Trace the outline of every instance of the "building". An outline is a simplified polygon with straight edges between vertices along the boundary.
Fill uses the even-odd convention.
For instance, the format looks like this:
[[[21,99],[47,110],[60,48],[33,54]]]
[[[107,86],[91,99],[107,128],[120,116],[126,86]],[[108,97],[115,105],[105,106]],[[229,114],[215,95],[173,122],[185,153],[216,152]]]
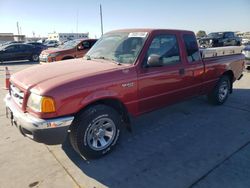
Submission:
[[[3,43],[9,41],[24,41],[25,39],[25,35],[15,35],[12,33],[0,33],[0,43]]]
[[[49,33],[48,36],[48,40],[52,40],[63,41],[76,39],[81,38],[87,38],[89,37],[89,33]]]

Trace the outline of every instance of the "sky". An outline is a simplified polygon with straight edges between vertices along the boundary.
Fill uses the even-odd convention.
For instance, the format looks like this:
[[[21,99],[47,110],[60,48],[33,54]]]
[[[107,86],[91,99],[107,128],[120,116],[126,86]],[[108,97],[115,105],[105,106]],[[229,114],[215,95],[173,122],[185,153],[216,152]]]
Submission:
[[[250,31],[250,0],[159,0],[112,0],[46,0],[0,0],[0,33],[12,33],[17,34],[17,28],[16,24],[18,21],[21,28],[21,32],[27,36],[33,36],[33,31],[36,37],[42,36],[46,37],[48,33],[57,32],[89,32],[90,37],[100,37],[101,33],[99,5],[102,4],[103,17],[104,33],[115,29],[132,28],[153,28],[180,29],[191,30],[195,32],[200,30],[204,30],[208,33],[218,31]]]

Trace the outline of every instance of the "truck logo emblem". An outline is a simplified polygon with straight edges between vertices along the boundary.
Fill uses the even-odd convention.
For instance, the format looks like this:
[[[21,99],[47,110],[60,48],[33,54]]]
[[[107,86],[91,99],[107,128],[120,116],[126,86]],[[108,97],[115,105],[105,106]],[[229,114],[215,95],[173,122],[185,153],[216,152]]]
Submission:
[[[135,86],[134,85],[134,82],[128,82],[130,83],[126,83],[122,84],[122,87],[126,88],[131,87]]]

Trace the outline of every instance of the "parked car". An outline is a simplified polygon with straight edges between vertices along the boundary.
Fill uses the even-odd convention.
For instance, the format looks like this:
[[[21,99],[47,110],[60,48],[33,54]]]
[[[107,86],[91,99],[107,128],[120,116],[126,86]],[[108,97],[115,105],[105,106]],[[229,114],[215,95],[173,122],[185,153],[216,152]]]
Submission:
[[[0,62],[6,61],[23,60],[28,60],[36,62],[39,60],[39,56],[42,50],[41,48],[28,44],[9,44],[11,45],[7,45],[0,47]]]
[[[241,38],[237,36],[236,36],[234,32],[216,32],[208,34],[208,36],[200,39],[199,41],[199,45],[202,47],[213,47],[230,46],[240,46],[241,44]]]
[[[55,40],[46,40],[43,44],[48,47],[57,47],[59,45],[59,41]]]
[[[242,38],[242,45],[250,45],[250,39],[248,38]]]
[[[245,62],[247,69],[250,69],[250,45],[246,46],[243,50],[243,54],[245,55]]]
[[[77,40],[73,40],[69,41],[62,45],[57,48],[53,49],[49,49],[42,51],[39,58],[41,63],[46,63],[55,61],[59,61],[68,59],[79,58],[84,56],[88,51],[95,43],[98,40],[96,39],[75,39]]]
[[[41,50],[44,50],[48,48],[47,46],[42,43],[38,42],[26,42],[26,44],[29,44],[34,46],[38,48],[41,48]]]
[[[110,32],[103,35],[84,57],[76,60],[69,60],[63,63],[55,63],[33,66],[12,75],[10,80],[11,84],[10,93],[5,97],[5,102],[12,121],[17,125],[22,134],[38,142],[49,144],[62,144],[68,135],[72,146],[79,154],[87,158],[95,158],[103,156],[114,148],[121,133],[121,125],[131,129],[130,117],[135,116],[184,100],[200,95],[207,95],[210,102],[220,105],[224,103],[233,89],[233,84],[236,80],[241,78],[244,67],[244,56],[241,51],[237,54],[226,55],[202,59],[201,53],[206,53],[206,49],[200,52],[193,32],[178,30],[142,29],[130,29]]]
[[[12,44],[15,44],[24,43],[24,41],[7,41],[9,42],[5,42],[0,45],[0,46],[4,46]]]

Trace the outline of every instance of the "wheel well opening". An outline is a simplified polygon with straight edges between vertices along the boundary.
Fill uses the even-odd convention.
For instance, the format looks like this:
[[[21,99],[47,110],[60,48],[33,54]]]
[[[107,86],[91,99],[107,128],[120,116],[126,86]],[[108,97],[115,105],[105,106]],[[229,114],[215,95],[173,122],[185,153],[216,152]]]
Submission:
[[[71,56],[66,56],[65,58],[64,56],[62,60],[73,59],[73,57]]]
[[[235,80],[234,75],[232,70],[229,70],[223,73],[223,75],[225,75],[229,77],[230,78],[230,82],[231,86],[230,87],[230,93],[232,93],[233,87],[233,83]]]
[[[122,122],[127,129],[127,130],[131,132],[132,131],[131,128],[131,124],[128,111],[124,104],[118,100],[116,99],[101,99],[103,100],[99,100],[92,103],[86,106],[85,109],[89,107],[90,106],[96,105],[97,104],[101,104],[109,106],[113,108],[120,114],[122,118]]]

